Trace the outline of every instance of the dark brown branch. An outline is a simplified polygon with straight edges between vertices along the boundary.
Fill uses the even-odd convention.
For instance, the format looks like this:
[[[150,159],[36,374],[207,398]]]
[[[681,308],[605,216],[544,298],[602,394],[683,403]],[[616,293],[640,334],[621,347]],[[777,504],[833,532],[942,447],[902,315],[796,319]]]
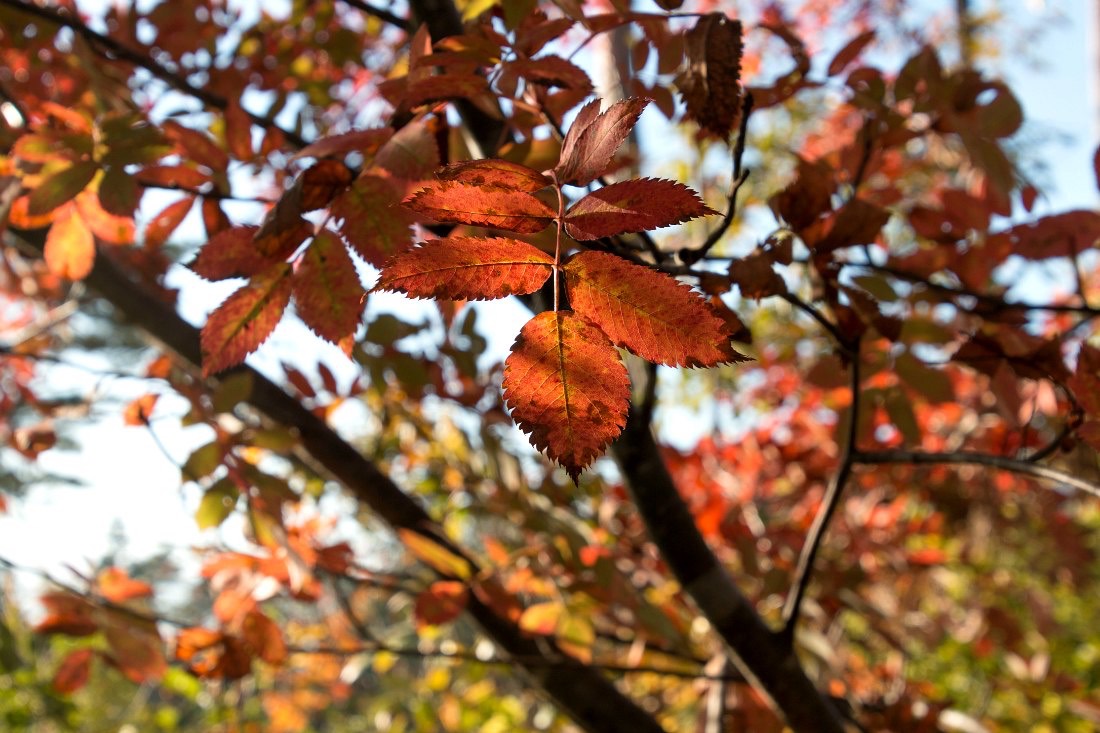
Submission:
[[[841,733],[844,729],[839,715],[831,703],[822,696],[805,673],[796,655],[780,636],[767,627],[750,600],[744,595],[703,539],[688,508],[679,494],[656,445],[649,426],[634,410],[629,417],[625,430],[612,448],[627,486],[652,538],[684,592],[691,598],[727,645],[740,672],[759,690],[771,699],[777,709],[795,731],[811,733]]]
[[[62,27],[68,28],[87,42],[96,53],[107,60],[121,60],[143,69],[175,89],[185,93],[213,108],[224,110],[229,105],[225,97],[194,85],[182,75],[169,69],[158,63],[145,54],[130,48],[109,37],[95,31],[74,16],[20,0],[0,0],[1,5]],[[279,129],[287,140],[298,147],[305,147],[306,140],[292,131],[283,129],[271,117],[248,113],[253,122],[262,127]]]
[[[843,446],[839,466],[822,499],[822,506],[815,517],[799,558],[792,590],[787,597],[783,612],[784,624],[782,635],[788,644],[793,643],[794,634],[800,614],[800,610],[813,572],[815,560],[832,517],[839,505],[843,490],[852,471],[857,437],[860,407],[861,373],[859,342],[854,346],[849,368],[850,375],[849,384],[851,395],[849,418],[844,435],[839,438]]]
[[[1100,486],[1063,471],[1027,460],[969,451],[962,451],[938,453],[900,450],[886,450],[870,452],[857,451],[853,457],[853,462],[857,464],[874,465],[904,464],[925,465],[979,465],[1020,474],[1032,476],[1076,489],[1100,498]]]
[[[395,530],[414,532],[466,560],[476,575],[477,563],[449,539],[421,506],[317,416],[272,381],[245,364],[223,373],[223,378],[246,373],[253,386],[247,403],[268,419],[298,434],[301,459],[322,475],[331,476]],[[136,279],[104,249],[99,252],[93,269],[85,282],[115,307],[121,317],[156,339],[198,373],[202,369],[198,330],[182,319],[169,304]],[[657,722],[618,690],[613,683],[595,669],[583,667],[560,669],[521,665],[560,708],[586,730],[613,733],[624,729],[657,733],[663,730]],[[533,638],[472,595],[466,609],[487,635],[510,657],[530,659],[546,655],[564,656],[550,638]],[[44,244],[44,231],[22,233],[21,239],[40,252]]]
[[[362,12],[367,15],[378,19],[386,23],[402,30],[409,30],[407,21],[399,16],[385,9],[375,7],[361,0],[340,0],[345,4]]]

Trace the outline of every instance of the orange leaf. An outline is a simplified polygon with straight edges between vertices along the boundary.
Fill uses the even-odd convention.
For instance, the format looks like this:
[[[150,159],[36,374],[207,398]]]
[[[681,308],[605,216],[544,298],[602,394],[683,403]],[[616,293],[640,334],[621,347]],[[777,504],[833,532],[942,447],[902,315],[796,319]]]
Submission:
[[[170,119],[162,125],[164,134],[177,145],[190,160],[205,166],[215,171],[225,171],[228,167],[229,157],[227,153],[205,134],[196,130],[184,126]]]
[[[629,98],[615,103],[603,113],[599,113],[600,100],[594,100],[581,109],[563,141],[560,161],[553,171],[557,183],[585,186],[606,172],[614,154],[633,128],[649,100],[636,98]]]
[[[281,318],[291,295],[290,266],[280,263],[257,275],[246,285],[235,292],[212,313],[202,330],[201,343],[204,377],[240,363],[266,340]]]
[[[575,482],[580,474],[622,430],[629,406],[630,386],[626,370],[617,351],[601,331],[571,311],[547,312],[535,316],[523,327],[506,361],[503,383],[504,396],[519,427],[530,435],[532,444],[563,465]]]
[[[79,193],[92,181],[100,166],[93,161],[85,161],[75,163],[48,176],[29,194],[27,211],[29,215],[36,216],[48,213],[74,198]]]
[[[85,686],[89,679],[91,662],[96,652],[90,648],[82,648],[70,652],[61,663],[53,679],[52,686],[55,691],[61,694],[70,694]]]
[[[655,363],[678,366],[712,366],[719,363],[745,360],[730,345],[730,333],[725,321],[712,310],[703,297],[684,284],[667,275],[602,252],[588,251],[574,256],[565,268],[570,303],[578,314],[598,326],[614,342]]]
[[[190,211],[194,202],[193,197],[188,196],[167,206],[148,223],[145,230],[144,245],[149,248],[158,248],[164,244],[172,233],[176,230]]]
[[[150,420],[151,414],[160,395],[150,393],[142,396],[130,402],[124,410],[124,424],[128,426],[139,426],[148,425]]]
[[[261,659],[269,664],[277,665],[285,661],[287,654],[287,648],[281,631],[276,623],[260,611],[255,609],[247,613],[242,622],[241,636],[247,648]]]
[[[8,220],[13,227],[27,230],[45,228],[54,220],[56,211],[38,215],[31,215],[28,208],[29,204],[29,195],[23,195],[14,200],[8,213]]]
[[[109,601],[116,603],[121,603],[136,598],[148,597],[152,595],[152,587],[147,583],[131,578],[125,570],[117,567],[109,567],[101,571],[96,578],[97,586],[100,594]],[[157,397],[154,395],[146,395],[146,397]]]
[[[550,185],[552,181],[541,173],[524,165],[500,159],[479,160],[458,162],[445,166],[435,174],[439,180],[454,181],[481,186],[489,185],[505,187],[527,192],[535,192]]]
[[[393,254],[406,248],[411,240],[411,218],[400,205],[399,194],[393,182],[379,175],[364,173],[353,183],[351,187],[332,202],[330,209],[332,216],[343,219],[338,229],[359,255],[372,265],[379,267]]]
[[[90,190],[78,194],[75,200],[76,209],[93,235],[104,242],[119,245],[129,245],[133,243],[136,230],[136,226],[132,216],[120,216],[112,214],[103,209],[98,196]]]
[[[579,241],[593,240],[618,234],[656,229],[686,221],[697,217],[718,213],[705,205],[690,188],[670,180],[642,178],[615,183],[597,190],[574,204],[565,216],[565,228],[568,234]]]
[[[546,636],[554,634],[564,614],[565,609],[562,603],[557,601],[549,601],[533,604],[524,610],[519,621],[520,628],[529,633]]]
[[[496,186],[479,186],[461,182],[445,181],[432,184],[420,190],[404,203],[407,207],[436,221],[490,227],[523,233],[536,233],[545,228],[556,213],[546,203],[525,191]]]
[[[436,581],[418,595],[415,602],[414,613],[418,626],[438,626],[452,621],[462,613],[468,601],[468,588],[464,583],[457,581]]]
[[[223,230],[214,235],[199,251],[196,257],[189,266],[195,273],[207,280],[220,280],[232,278],[254,276],[273,263],[272,261],[259,253],[254,244],[254,238],[258,228],[254,226],[240,226]]]
[[[306,250],[292,276],[292,288],[299,316],[318,335],[333,343],[354,332],[359,325],[363,309],[363,288],[354,264],[343,243],[335,234],[326,230],[319,233]]]
[[[221,644],[224,635],[220,632],[200,627],[182,628],[176,636],[174,654],[177,659],[183,662],[192,662],[203,652]]]
[[[469,561],[440,542],[422,533],[409,529],[402,528],[397,531],[399,539],[406,549],[419,560],[443,575],[458,578],[465,580],[471,576],[472,571]]]
[[[443,240],[431,240],[395,257],[384,268],[376,288],[382,290],[400,291],[417,298],[480,300],[534,292],[546,282],[552,271],[553,259],[529,243],[509,238],[456,237]]]
[[[43,634],[57,633],[73,636],[87,636],[98,630],[98,625],[93,617],[94,609],[86,600],[70,593],[62,591],[53,591],[43,595],[40,600],[47,610],[47,615],[35,628],[35,632]]]
[[[44,250],[45,261],[50,271],[58,276],[72,280],[81,280],[91,272],[95,257],[95,246],[93,236],[82,217],[70,207],[68,215],[61,215],[52,225],[47,235]]]

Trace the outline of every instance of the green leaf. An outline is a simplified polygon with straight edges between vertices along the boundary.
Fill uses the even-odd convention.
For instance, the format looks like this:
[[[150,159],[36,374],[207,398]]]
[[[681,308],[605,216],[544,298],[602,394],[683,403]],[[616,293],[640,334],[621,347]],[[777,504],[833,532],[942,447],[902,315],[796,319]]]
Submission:
[[[211,474],[221,465],[224,454],[223,446],[216,440],[208,443],[194,450],[186,461],[182,469],[184,480],[196,481]]]
[[[29,215],[36,216],[48,213],[74,198],[87,187],[99,169],[98,164],[92,161],[82,161],[60,170],[47,177],[29,194],[27,211]]]
[[[235,482],[227,477],[218,481],[205,492],[195,513],[195,522],[201,530],[219,526],[233,511],[236,506],[240,492]]]

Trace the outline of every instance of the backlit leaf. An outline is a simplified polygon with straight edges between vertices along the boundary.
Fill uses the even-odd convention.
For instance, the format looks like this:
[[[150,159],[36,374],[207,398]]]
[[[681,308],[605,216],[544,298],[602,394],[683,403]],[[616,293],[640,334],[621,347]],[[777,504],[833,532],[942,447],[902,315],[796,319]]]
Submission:
[[[372,154],[394,134],[392,128],[384,127],[355,131],[323,138],[314,142],[298,151],[290,160],[295,160],[307,157],[322,158],[328,156],[342,156],[354,152]]]
[[[345,164],[338,160],[327,159],[319,161],[302,173],[297,183],[300,193],[300,211],[307,212],[326,207],[340,193],[352,183],[352,172]]]
[[[252,121],[248,114],[242,107],[238,99],[230,98],[225,109],[225,136],[227,145],[234,158],[244,161],[250,160],[253,156],[252,137],[251,131]]]
[[[467,580],[473,575],[469,561],[452,551],[442,543],[420,532],[403,528],[396,531],[403,546],[418,559],[442,575],[463,580]]]
[[[330,210],[334,217],[343,219],[337,228],[359,255],[372,265],[379,267],[393,254],[406,248],[411,240],[411,217],[400,204],[400,198],[393,182],[381,176],[365,173],[354,182],[351,187],[332,202]]]
[[[75,209],[70,208],[68,214],[59,217],[53,224],[47,234],[44,250],[44,256],[47,266],[52,273],[70,280],[81,280],[91,272],[95,257],[95,246],[92,234],[83,219]]]
[[[277,665],[285,661],[287,654],[286,644],[279,626],[269,617],[258,610],[254,609],[245,616],[241,625],[241,636],[247,647],[258,657],[269,664]]]
[[[326,340],[335,343],[344,337],[354,333],[360,322],[363,308],[363,288],[351,257],[340,239],[330,231],[321,231],[306,250],[292,276],[292,288],[298,314],[312,330]]]
[[[229,155],[210,138],[206,134],[184,126],[172,119],[163,124],[163,133],[183,151],[184,157],[215,171],[226,171],[229,161]]]
[[[633,128],[649,100],[630,98],[615,103],[604,112],[599,114],[600,100],[594,100],[581,109],[563,142],[560,161],[554,170],[555,178],[559,183],[584,186],[605,173],[610,165],[614,154]]]
[[[499,186],[529,192],[535,192],[550,185],[552,181],[546,176],[524,165],[500,159],[484,159],[449,164],[437,171],[436,175],[439,180],[455,181],[480,186],[490,185]]]
[[[79,193],[90,183],[99,169],[98,164],[92,161],[82,161],[60,170],[46,177],[29,194],[27,209],[29,215],[34,216],[48,213],[74,198]]]
[[[630,387],[626,370],[617,351],[600,330],[570,311],[546,312],[534,317],[523,327],[506,361],[503,382],[504,397],[518,426],[529,435],[533,445],[561,464],[576,482],[579,475],[623,429],[629,407]]]
[[[112,167],[107,169],[99,184],[98,191],[99,203],[107,213],[120,217],[132,217],[140,199],[141,192],[135,178],[120,167]]]
[[[405,126],[392,135],[378,150],[372,163],[400,179],[411,180],[421,180],[429,178],[440,165],[440,152],[432,127],[426,119],[420,119]]]
[[[240,363],[266,340],[281,318],[291,294],[290,267],[284,264],[278,264],[257,275],[246,285],[235,292],[212,313],[202,329],[201,342],[204,375],[207,376]]]
[[[669,180],[644,178],[615,183],[597,190],[580,200],[570,208],[565,217],[565,228],[568,234],[579,241],[593,240],[618,234],[650,230],[683,222],[696,217],[717,213],[705,205],[690,188]]]
[[[158,214],[150,220],[145,229],[144,245],[149,248],[157,248],[163,245],[183,221],[193,206],[194,201],[193,197],[187,196],[180,200],[168,205]]]
[[[126,678],[137,684],[157,680],[162,677],[167,667],[163,650],[163,642],[154,622],[150,620],[141,619],[115,612],[110,615],[104,627],[104,633],[110,649],[108,660],[112,662]]]
[[[546,203],[527,192],[498,186],[480,186],[459,182],[445,181],[431,184],[419,191],[405,203],[408,208],[436,221],[456,223],[496,228],[523,233],[536,233],[545,228],[556,213]]]
[[[55,691],[61,694],[70,694],[85,686],[89,680],[91,663],[95,654],[95,650],[90,648],[81,648],[70,652],[62,661],[53,679],[52,686]]]
[[[436,581],[418,594],[414,607],[414,614],[418,626],[438,626],[452,621],[462,613],[467,603],[469,592],[466,584],[458,581]]]
[[[236,506],[239,495],[239,490],[233,480],[227,477],[216,482],[204,492],[194,516],[196,524],[200,530],[219,526],[232,512]]]
[[[711,309],[703,297],[671,276],[629,262],[608,253],[588,251],[576,255],[564,268],[571,305],[577,314],[597,325],[613,341],[652,362],[676,366],[712,366],[720,363],[745,360],[730,345],[730,333],[725,321]]]
[[[715,12],[701,17],[684,37],[687,66],[676,82],[686,106],[686,116],[697,122],[705,133],[721,139],[726,138],[737,126],[741,116],[742,94],[740,79],[742,46],[742,27],[740,21],[732,20],[722,13]]]
[[[189,265],[190,269],[205,279],[214,281],[239,277],[249,277],[258,273],[271,264],[271,260],[261,255],[255,246],[254,239],[258,226],[238,226],[218,232],[200,249],[195,259]]]
[[[430,240],[397,256],[384,267],[376,289],[403,292],[413,297],[474,300],[497,298],[536,292],[551,275],[553,258],[528,243],[507,238],[456,237],[444,240]]]
[[[187,190],[196,190],[211,182],[210,175],[190,166],[182,164],[178,165],[151,166],[142,169],[135,174],[137,179],[141,184],[152,187],[175,188],[181,188]]]
[[[84,222],[96,238],[106,243],[122,245],[128,245],[133,243],[136,230],[136,226],[132,216],[118,216],[105,211],[100,204],[100,199],[90,188],[76,196],[75,203],[76,208]]]
[[[547,636],[554,634],[565,612],[564,605],[559,601],[549,601],[534,604],[524,609],[519,621],[520,628],[532,634]]]

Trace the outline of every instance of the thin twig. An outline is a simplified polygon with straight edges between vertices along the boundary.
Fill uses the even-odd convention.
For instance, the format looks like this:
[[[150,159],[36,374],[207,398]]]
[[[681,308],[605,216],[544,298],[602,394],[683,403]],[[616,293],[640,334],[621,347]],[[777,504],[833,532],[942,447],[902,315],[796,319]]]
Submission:
[[[677,254],[681,261],[690,265],[705,257],[711,248],[718,242],[728,229],[736,215],[738,193],[748,178],[750,171],[742,168],[747,135],[748,121],[752,111],[754,102],[752,94],[746,92],[742,102],[741,118],[737,140],[731,156],[732,160],[731,190],[728,196],[728,207],[720,224],[697,249],[681,249]]]
[[[870,452],[856,452],[853,458],[854,463],[868,465],[908,464],[921,465],[980,465],[1043,479],[1076,489],[1100,498],[1100,486],[1068,473],[1045,465],[1040,465],[1028,460],[968,451],[944,452],[940,453],[900,450],[886,450]]]
[[[780,634],[788,644],[792,643],[801,605],[813,572],[814,562],[831,519],[837,508],[844,488],[852,471],[856,449],[860,408],[861,370],[858,340],[853,348],[853,356],[849,368],[851,399],[847,429],[841,440],[843,446],[840,464],[822,500],[822,506],[815,517],[799,558],[792,590],[788,596],[783,611],[784,626]]]
[[[796,295],[792,293],[787,293],[780,296],[786,301],[808,315],[820,325],[832,336],[839,346],[847,352],[850,352],[852,346],[848,339],[840,330],[836,325],[831,322],[816,308],[812,305],[804,301]]]

